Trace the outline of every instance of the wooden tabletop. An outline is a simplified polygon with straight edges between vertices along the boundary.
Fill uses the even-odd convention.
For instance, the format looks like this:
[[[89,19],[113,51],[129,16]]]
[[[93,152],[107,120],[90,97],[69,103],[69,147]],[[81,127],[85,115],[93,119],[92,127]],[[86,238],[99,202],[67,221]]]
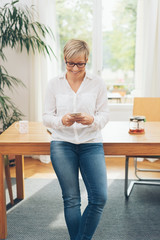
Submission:
[[[29,122],[29,132],[26,134],[20,134],[17,128],[15,127],[16,123],[15,123],[9,127],[5,132],[0,135],[0,143],[4,142],[5,143],[25,143],[32,142],[30,143],[38,142],[36,143],[41,142],[45,143],[46,142],[50,142],[50,135],[47,131],[46,127],[41,123],[43,122]]]
[[[50,145],[51,135],[47,132],[47,128],[41,123],[43,122],[29,122],[29,132],[26,134],[20,134],[15,126],[17,124],[15,123],[9,127],[6,131],[0,135],[0,153],[2,154],[6,154],[8,153],[18,155],[32,155],[36,154],[41,155],[49,155],[50,153]]]
[[[103,137],[103,142],[106,143],[160,143],[160,122],[145,122],[145,133],[143,134],[130,134],[128,133],[129,129],[129,122],[117,121],[110,121],[102,131]]]
[[[112,121],[107,124],[107,125],[102,132],[103,137],[104,149],[106,155],[115,155],[136,156],[159,156],[160,154],[160,122],[146,122],[145,125],[145,133],[143,134],[132,135],[128,133],[129,129],[129,122],[117,121]]]
[[[108,155],[142,155],[146,154],[155,155],[160,155],[160,122],[145,122],[145,134],[139,135],[132,135],[128,133],[129,127],[129,122],[117,121],[110,121],[102,131],[103,139],[105,154]],[[15,124],[8,128],[4,133],[0,135],[0,150],[1,154],[8,154],[6,153],[21,155],[19,154],[26,155],[37,154],[41,155],[45,155],[45,154],[49,155],[50,151],[50,143],[51,137],[46,128],[41,122],[29,122],[29,134],[20,134],[16,128],[15,129]]]

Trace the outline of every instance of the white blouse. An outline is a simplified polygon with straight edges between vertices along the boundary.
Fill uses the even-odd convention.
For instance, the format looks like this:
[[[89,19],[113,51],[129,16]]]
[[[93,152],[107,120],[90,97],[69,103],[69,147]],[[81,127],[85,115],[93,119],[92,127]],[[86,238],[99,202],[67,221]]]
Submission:
[[[46,127],[53,129],[52,140],[65,141],[77,144],[83,143],[102,142],[102,136],[100,130],[105,126],[109,119],[109,113],[107,95],[107,91],[106,86],[103,80],[99,77],[86,73],[85,77],[76,93],[72,89],[69,84],[64,74],[51,80],[48,85],[46,94],[44,111],[43,116],[43,122]],[[90,125],[83,125],[75,122],[72,126],[68,127],[62,124],[62,118],[65,114],[70,113],[74,113],[79,112],[90,114],[94,117],[94,122]]]

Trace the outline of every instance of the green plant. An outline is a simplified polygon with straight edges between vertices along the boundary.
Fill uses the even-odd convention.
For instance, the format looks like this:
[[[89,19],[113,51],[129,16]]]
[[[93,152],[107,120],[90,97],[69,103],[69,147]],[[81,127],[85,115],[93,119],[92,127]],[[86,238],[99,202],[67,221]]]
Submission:
[[[12,91],[16,86],[20,84],[24,86],[23,82],[21,80],[9,75],[8,72],[2,64],[4,61],[8,61],[3,50],[7,47],[14,49],[18,49],[21,53],[25,47],[29,55],[30,51],[34,53],[37,51],[45,55],[50,55],[51,53],[55,56],[51,48],[45,41],[46,36],[50,35],[51,38],[55,38],[54,37],[50,28],[42,24],[35,20],[36,12],[33,5],[29,8],[27,6],[23,6],[19,4],[20,0],[16,0],[6,4],[0,8],[0,120],[3,125],[3,131],[7,128],[14,122],[20,120],[23,115],[19,109],[15,105],[9,97],[4,94],[4,88],[8,87],[7,88]]]

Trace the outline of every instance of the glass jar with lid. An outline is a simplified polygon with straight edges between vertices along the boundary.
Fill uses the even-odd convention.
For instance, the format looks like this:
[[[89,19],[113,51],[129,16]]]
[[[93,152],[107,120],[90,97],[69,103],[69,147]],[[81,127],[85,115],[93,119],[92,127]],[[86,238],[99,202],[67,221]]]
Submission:
[[[130,119],[129,129],[129,133],[132,134],[143,134],[145,131],[145,122],[146,120],[144,116],[132,116]]]

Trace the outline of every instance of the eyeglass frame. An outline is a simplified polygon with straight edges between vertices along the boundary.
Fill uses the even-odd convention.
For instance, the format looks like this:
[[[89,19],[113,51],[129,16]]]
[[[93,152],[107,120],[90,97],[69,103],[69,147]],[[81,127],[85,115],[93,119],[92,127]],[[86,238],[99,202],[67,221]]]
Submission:
[[[65,62],[67,66],[70,67],[74,67],[75,65],[79,68],[82,68],[86,66],[86,63],[79,63],[67,62],[68,61]],[[72,66],[68,66],[67,64],[70,63],[74,65]],[[79,64],[83,64],[83,66],[78,66]]]

